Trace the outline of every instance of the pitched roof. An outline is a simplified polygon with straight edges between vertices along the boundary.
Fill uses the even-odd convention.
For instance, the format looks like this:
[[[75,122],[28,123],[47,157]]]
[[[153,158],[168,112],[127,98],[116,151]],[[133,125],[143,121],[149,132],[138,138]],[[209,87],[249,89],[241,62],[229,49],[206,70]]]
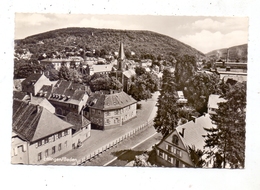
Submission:
[[[107,110],[120,109],[124,107],[128,106],[137,102],[137,101],[127,94],[125,92],[121,91],[122,92],[110,94],[94,93],[90,96],[87,102],[87,103],[89,106],[89,107],[102,110]]]
[[[53,87],[51,86],[44,85],[40,91],[41,92],[46,93],[46,96],[44,96],[50,100],[75,104],[78,104],[82,99],[86,93],[86,91],[89,95],[91,92],[89,88],[81,84],[70,82],[72,81],[68,81],[60,80]]]
[[[42,97],[36,97],[32,96],[30,100],[30,103],[34,105],[38,105],[41,106],[49,111],[54,114],[55,113],[55,109],[54,107],[46,98]]]
[[[35,84],[43,74],[39,74],[37,73],[35,74],[36,73],[32,74],[26,78],[26,79],[21,82],[22,85],[27,85],[25,86]]]
[[[93,70],[94,73],[103,72],[107,72],[112,71],[112,67],[114,66],[110,65],[106,64],[107,65],[94,65],[92,66]]]
[[[27,98],[28,97],[29,99],[29,97],[26,92],[18,91],[13,91],[13,99],[23,100]]]
[[[40,106],[33,105],[28,103],[17,100],[14,100],[13,113],[13,121],[12,128],[14,132],[18,134],[21,138],[25,139],[31,142],[38,140],[58,132],[72,127],[72,125],[64,121],[48,111],[48,110]]]
[[[136,74],[135,70],[131,69],[128,70],[124,71],[123,74],[128,78],[132,78],[130,77],[136,75]]]
[[[208,102],[208,107],[218,109],[218,103],[224,102],[227,101],[223,98],[220,98],[220,95],[211,94],[209,97]]]
[[[71,112],[69,113],[68,113],[66,117],[65,116],[64,120],[72,124],[73,126],[72,128],[77,131],[78,131],[83,127],[81,126],[86,126],[90,124],[91,122],[83,116],[79,114]]]
[[[180,135],[179,135],[182,141],[186,147],[191,146],[189,147],[195,146],[197,150],[198,149],[203,150],[205,145],[204,138],[202,135],[206,135],[208,133],[203,129],[206,128],[211,128],[215,126],[212,122],[209,114],[207,114],[205,115],[195,119],[195,121],[190,121],[184,124],[177,127],[176,130],[178,134],[182,133],[182,132],[184,128],[184,133],[183,137]]]

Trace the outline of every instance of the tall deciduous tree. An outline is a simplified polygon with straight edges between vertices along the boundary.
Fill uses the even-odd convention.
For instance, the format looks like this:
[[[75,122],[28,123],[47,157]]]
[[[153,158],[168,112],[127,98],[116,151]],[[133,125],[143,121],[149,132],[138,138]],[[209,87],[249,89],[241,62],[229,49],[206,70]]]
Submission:
[[[228,87],[221,97],[222,97],[227,101],[225,102],[219,103],[219,107],[216,111],[216,114],[211,116],[212,122],[217,126],[209,129],[205,128],[208,133],[205,137],[205,147],[210,148],[207,152],[208,156],[212,157],[216,160],[215,167],[220,167],[224,168],[228,167],[235,168],[243,168],[245,159],[245,128],[246,106],[246,84],[242,83],[237,83],[233,86],[229,85]]]

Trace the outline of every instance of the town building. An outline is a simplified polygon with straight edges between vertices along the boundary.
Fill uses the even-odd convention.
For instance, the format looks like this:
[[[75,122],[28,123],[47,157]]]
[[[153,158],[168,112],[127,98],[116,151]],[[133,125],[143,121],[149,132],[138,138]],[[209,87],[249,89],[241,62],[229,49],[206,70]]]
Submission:
[[[80,147],[82,143],[90,137],[90,121],[83,116],[72,112],[67,115],[63,120],[42,106],[36,105],[30,102],[26,101],[14,100],[13,107],[12,143],[12,164],[43,164],[50,161],[62,155],[72,149]]]
[[[102,65],[92,65],[90,68],[90,75],[92,75],[96,73],[105,74],[109,74],[112,70],[113,66],[109,64],[104,64]]]
[[[220,98],[220,95],[212,94],[211,94],[208,99],[208,106],[207,104],[208,110],[208,114],[216,114],[216,110],[218,109],[218,103],[224,102],[227,101],[223,98]]]
[[[52,66],[58,71],[59,71],[62,65],[67,66],[65,67],[70,68],[73,62],[77,68],[83,61],[83,60],[77,57],[72,57],[70,58],[65,58],[67,59],[63,58],[60,59],[56,58],[50,58],[44,59],[40,61],[41,65],[48,66]]]
[[[37,94],[37,96],[41,96],[46,97],[49,101],[55,108],[55,113],[61,116],[66,116],[69,112],[73,112],[79,114],[80,114],[81,111],[85,106],[89,96],[88,92],[89,93],[91,93],[90,89],[86,86],[76,83],[69,81],[60,80],[54,85],[49,86],[44,84]]]
[[[81,146],[81,143],[88,139],[90,137],[91,125],[90,121],[85,118],[82,114],[78,114],[71,112],[64,118],[64,122],[65,121],[73,125],[72,128],[72,148],[74,149]]]
[[[49,85],[53,84],[43,73],[41,74],[36,73],[29,76],[24,80],[21,82],[22,90],[23,92],[27,92],[28,94],[32,93],[32,95],[36,95],[39,92],[43,85]]]
[[[189,167],[194,167],[197,165],[192,160],[190,152],[190,149],[198,149],[202,151],[205,150],[204,147],[205,144],[203,135],[208,134],[204,128],[210,128],[214,127],[210,118],[210,114],[207,114],[202,116],[177,127],[176,129],[167,136],[161,140],[158,144],[154,146],[156,153],[156,161],[160,164],[167,167],[176,167],[180,168]],[[201,158],[205,160],[205,164],[201,167],[212,167],[213,163],[211,159],[206,158],[206,154]]]
[[[72,149],[71,141],[72,141],[71,135],[72,133],[72,124],[64,121],[50,112],[46,109],[40,106],[31,104],[27,102],[16,100],[14,100],[13,107],[12,142],[12,164],[42,164],[48,161],[45,158],[50,157],[55,158],[59,156]]]
[[[177,91],[178,99],[176,102],[178,105],[182,105],[187,104],[188,100],[184,97],[183,91]]]
[[[135,100],[130,96],[125,93],[126,92],[120,91],[122,92],[112,92],[108,94],[101,92],[96,92],[91,95],[88,100],[86,108],[84,110],[84,115],[89,119],[90,119],[92,126],[91,128],[104,130],[113,128],[119,126],[121,126],[128,121],[136,117],[136,105],[137,101]]]

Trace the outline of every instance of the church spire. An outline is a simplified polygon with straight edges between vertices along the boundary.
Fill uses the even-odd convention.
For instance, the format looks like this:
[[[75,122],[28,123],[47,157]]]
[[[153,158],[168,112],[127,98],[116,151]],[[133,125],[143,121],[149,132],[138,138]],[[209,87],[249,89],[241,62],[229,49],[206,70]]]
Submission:
[[[125,55],[124,51],[123,44],[124,43],[120,42],[119,54],[118,59],[118,70],[121,71],[125,70],[125,64],[124,66],[125,59]]]
[[[123,44],[124,43],[120,42],[119,56],[119,59],[124,60],[125,58],[125,56]]]

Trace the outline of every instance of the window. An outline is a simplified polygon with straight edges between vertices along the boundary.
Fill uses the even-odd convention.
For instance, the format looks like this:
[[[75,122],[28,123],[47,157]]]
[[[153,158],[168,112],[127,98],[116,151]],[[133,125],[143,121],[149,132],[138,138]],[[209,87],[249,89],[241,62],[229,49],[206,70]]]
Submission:
[[[108,116],[110,115],[110,112],[109,111],[105,112],[107,117]]]
[[[16,156],[18,154],[17,149],[18,148],[13,148],[14,155]]]
[[[177,155],[181,157],[182,157],[182,152],[181,151],[177,149],[176,152]]]
[[[118,109],[117,111],[116,109],[114,112],[115,115],[118,115],[119,113]]]
[[[38,161],[42,160],[42,153],[40,153],[42,152],[38,153]]]
[[[106,119],[106,123],[109,124],[110,124],[110,119]]]
[[[168,155],[167,161],[171,163],[172,161],[172,157]]]
[[[56,150],[54,145],[52,148],[52,154],[55,154]]]
[[[64,136],[68,135],[68,130],[65,130],[64,132]]]
[[[50,143],[49,142],[49,138],[45,138],[44,140],[44,144]]]
[[[60,133],[62,132],[58,133],[58,138],[61,138],[62,137],[62,133]]]
[[[99,109],[98,114],[101,115],[101,111]]]
[[[119,123],[119,118],[115,118],[114,121],[114,123]]]
[[[176,144],[177,146],[178,144],[178,136],[177,135],[173,135],[172,139],[172,143]]]
[[[67,147],[67,141],[65,141],[64,145],[65,143],[65,147]]]
[[[161,151],[159,151],[159,156],[163,158],[163,152]]]
[[[61,146],[61,142],[58,146],[58,151],[60,151],[62,147]]]
[[[171,146],[167,144],[166,145],[166,149],[170,152],[172,152],[172,146]]]
[[[42,140],[41,140],[39,141],[38,142],[38,147],[42,145]]]
[[[18,151],[21,152],[26,152],[24,151],[24,147],[25,146],[21,145],[17,147]]]
[[[48,154],[48,150],[49,149],[45,150],[45,157],[48,157],[49,153]]]

